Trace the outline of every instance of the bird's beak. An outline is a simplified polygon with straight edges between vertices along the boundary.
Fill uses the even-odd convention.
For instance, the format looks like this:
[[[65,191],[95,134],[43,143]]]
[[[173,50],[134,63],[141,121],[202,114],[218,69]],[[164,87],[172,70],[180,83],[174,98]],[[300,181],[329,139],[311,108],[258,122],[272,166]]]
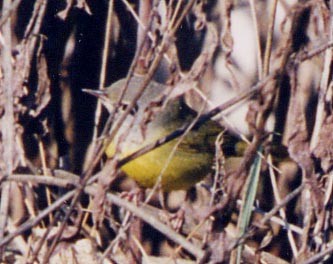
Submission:
[[[94,96],[95,97],[99,100],[100,100],[103,105],[110,111],[112,108],[111,103],[108,97],[108,94],[106,90],[98,90],[86,89],[82,89],[82,91],[89,94]]]
[[[96,97],[100,99],[102,97],[107,97],[107,93],[106,90],[98,90],[86,89],[82,89],[83,92],[87,93]]]

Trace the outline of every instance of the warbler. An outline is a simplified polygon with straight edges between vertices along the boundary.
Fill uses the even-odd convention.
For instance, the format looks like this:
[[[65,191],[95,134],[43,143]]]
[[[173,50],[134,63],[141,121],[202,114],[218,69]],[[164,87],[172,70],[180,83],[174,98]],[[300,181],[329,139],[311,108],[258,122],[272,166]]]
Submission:
[[[142,187],[151,188],[158,182],[164,191],[187,189],[204,178],[207,174],[213,170],[215,151],[215,143],[217,136],[225,129],[215,120],[210,120],[199,127],[186,132],[184,135],[154,149],[130,161],[120,168]],[[183,97],[179,95],[173,95],[172,87],[152,81],[151,80],[122,124],[113,141],[105,147],[105,155],[110,158],[117,154],[119,158],[125,157],[152,143],[168,135],[185,124],[192,122],[197,118],[198,114],[187,105]],[[111,112],[115,111],[118,115],[126,109],[134,98],[144,81],[144,77],[134,76],[130,80],[127,89],[124,94],[119,108],[115,109],[116,103],[123,91],[127,79],[121,79],[103,90],[84,90],[98,97],[106,108]],[[226,133],[224,137],[222,148],[226,155],[230,155],[235,152],[235,146],[238,139]]]

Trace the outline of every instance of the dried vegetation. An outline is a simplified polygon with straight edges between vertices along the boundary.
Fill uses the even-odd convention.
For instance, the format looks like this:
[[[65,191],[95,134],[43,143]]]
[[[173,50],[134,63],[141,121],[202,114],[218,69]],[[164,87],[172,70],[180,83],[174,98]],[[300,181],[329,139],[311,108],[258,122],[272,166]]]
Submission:
[[[0,82],[0,169],[1,195],[0,218],[0,256],[3,263],[181,263],[290,263],[304,263],[331,262],[333,225],[332,205],[333,167],[332,67],[333,49],[333,1],[315,0],[217,1],[128,1],[124,0],[92,1],[3,0],[0,19],[0,49],[1,55]],[[94,98],[82,92],[83,88],[101,88],[121,78],[137,73],[145,74],[147,84],[152,78],[176,87],[176,95],[184,94],[189,105],[195,108],[205,98],[207,107],[194,127],[217,115],[228,131],[246,143],[244,153],[238,157],[230,157],[216,145],[215,173],[191,190],[163,194],[159,188],[133,193],[134,184],[119,172],[119,167],[131,159],[155,147],[149,146],[128,158],[105,160],[102,142],[112,139],[121,122],[113,119]],[[194,125],[186,125],[160,142],[180,136]],[[143,202],[143,196],[149,197],[149,202]]]

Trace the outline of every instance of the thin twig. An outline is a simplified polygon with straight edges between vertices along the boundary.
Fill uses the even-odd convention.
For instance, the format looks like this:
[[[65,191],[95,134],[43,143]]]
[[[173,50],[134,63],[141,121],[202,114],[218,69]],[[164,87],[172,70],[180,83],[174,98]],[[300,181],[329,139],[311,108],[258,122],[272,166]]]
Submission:
[[[4,177],[3,181],[18,182],[28,183],[28,182],[36,184],[41,184],[45,185],[54,186],[65,188],[69,188],[77,186],[79,184],[80,178],[75,179],[71,178],[67,179],[59,178],[53,176],[45,175],[41,175],[21,174],[12,174],[14,175]]]
[[[114,0],[109,0],[107,19],[107,21],[105,29],[105,33],[103,51],[101,67],[101,70],[99,82],[99,90],[103,90],[105,86],[105,80],[107,65],[107,60],[109,52],[110,45],[111,39],[112,33],[111,35],[112,29],[112,20],[113,8]],[[102,107],[100,100],[98,100],[97,103],[95,114],[94,124],[93,137],[93,145],[92,149],[95,149],[95,144],[97,139],[98,127],[100,122]]]
[[[333,40],[329,41],[324,42],[326,43],[321,44],[314,48],[309,51],[304,51],[301,53],[300,54],[298,58],[297,57],[295,63],[299,63],[312,58],[315,56],[319,55],[321,53],[326,51],[327,49],[332,48],[333,44]]]
[[[264,58],[264,63],[263,72],[264,76],[268,75],[269,74],[270,66],[270,61],[272,49],[272,45],[274,29],[276,13],[277,5],[277,0],[273,0],[271,4],[271,8],[270,12],[268,28],[267,33],[266,44]]]
[[[41,163],[42,163],[42,168],[43,174],[48,175],[48,171],[49,172],[46,160],[46,156],[43,142],[42,141],[40,138],[37,138],[39,151]],[[49,206],[52,202],[51,196],[51,192],[49,188],[47,186],[46,189],[46,197],[47,203]],[[53,217],[51,213],[49,217],[50,222],[54,221],[53,220]]]
[[[257,21],[256,8],[255,2],[254,0],[250,0],[251,15],[253,20],[254,26],[255,36],[257,48],[257,53],[256,51],[257,56],[257,60],[258,72],[259,80],[260,80],[266,75],[263,75],[263,68],[262,55],[262,51],[260,41],[260,33],[258,19]]]

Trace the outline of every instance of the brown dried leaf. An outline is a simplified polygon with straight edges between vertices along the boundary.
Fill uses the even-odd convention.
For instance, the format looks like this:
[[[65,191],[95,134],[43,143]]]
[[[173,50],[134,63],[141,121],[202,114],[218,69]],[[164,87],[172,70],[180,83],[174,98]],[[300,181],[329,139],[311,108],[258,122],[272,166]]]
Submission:
[[[35,94],[35,101],[36,109],[32,110],[30,110],[29,114],[33,117],[37,117],[48,104],[49,103],[51,98],[50,91],[50,80],[47,73],[47,63],[45,58],[44,55],[41,55],[37,63],[38,81],[38,85],[37,90]]]
[[[223,23],[223,30],[222,39],[221,39],[224,50],[226,53],[226,57],[228,58],[232,52],[233,48],[233,39],[231,31],[231,12],[233,8],[233,1],[229,0],[227,1],[223,1],[222,13]]]
[[[333,128],[333,116],[331,115],[324,120],[323,124],[319,133],[319,140],[313,152],[314,156],[320,160],[322,169],[326,172],[327,172],[333,168],[333,132],[332,134]]]
[[[213,57],[214,54],[218,45],[218,35],[216,27],[213,23],[207,23],[206,28],[207,31],[203,50],[193,64],[189,72],[185,78],[198,81],[202,76],[205,72],[210,64],[211,64]]]
[[[13,182],[15,183],[11,183],[10,199],[11,203],[10,202],[11,212],[11,217],[15,225],[17,225],[21,223],[27,216],[27,210],[25,206],[24,199],[25,199],[22,186],[21,186],[17,183]]]
[[[252,133],[250,134],[255,134],[256,132],[256,123],[257,117],[259,110],[260,106],[258,101],[251,101],[249,104],[248,111],[246,115],[246,122],[248,123],[249,131]]]
[[[29,47],[29,41],[25,43],[20,43],[17,48],[18,52],[18,54],[15,58],[15,77],[13,81],[13,88],[14,98],[22,98],[22,97],[27,95],[27,90],[25,86],[24,85],[26,79],[27,81],[28,77],[28,76],[31,66],[28,62],[28,58],[30,54]]]
[[[171,94],[171,97],[176,97],[182,94],[185,94],[185,99],[187,104],[192,108],[197,111],[202,111],[202,106],[206,104],[206,99],[202,97],[201,93],[198,93],[197,86],[198,88],[198,84],[202,79],[207,70],[212,63],[214,54],[217,48],[218,44],[218,35],[216,27],[213,23],[206,23],[206,36],[203,50],[193,64],[189,72],[181,82],[176,85]]]
[[[290,116],[291,118],[290,125],[291,131],[288,141],[288,150],[291,158],[304,170],[306,178],[310,178],[314,171],[314,165],[310,155],[309,138],[306,125],[305,116],[304,112],[302,111],[296,98],[291,100]]]

